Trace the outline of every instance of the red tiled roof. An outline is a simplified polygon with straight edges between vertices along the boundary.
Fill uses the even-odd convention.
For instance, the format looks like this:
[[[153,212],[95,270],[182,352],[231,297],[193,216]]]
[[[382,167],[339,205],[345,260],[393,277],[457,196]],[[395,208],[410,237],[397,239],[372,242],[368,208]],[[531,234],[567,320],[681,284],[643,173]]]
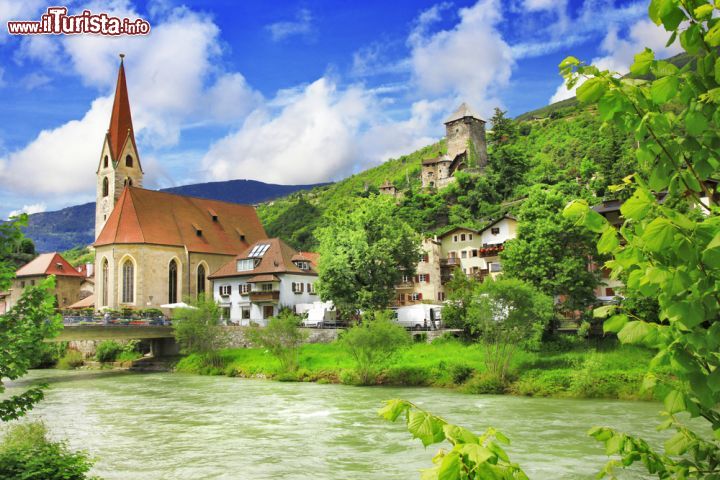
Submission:
[[[292,261],[309,261],[314,269],[316,269],[318,264],[319,258],[320,257],[319,253],[311,252],[303,252],[301,251],[292,257]]]
[[[118,75],[113,106],[108,133],[108,138],[111,155],[114,161],[119,161],[118,157],[122,152],[123,147],[128,139],[134,143],[135,142],[131,114],[129,98],[126,82],[124,66],[122,59],[121,60]]]
[[[16,275],[18,277],[44,275],[66,276],[83,278],[83,275],[79,272],[57,252],[53,252],[40,255],[30,262],[17,270]]]
[[[94,294],[78,301],[67,307],[69,309],[80,309],[94,307],[95,305],[95,299]]]
[[[301,254],[294,250],[278,238],[259,240],[245,250],[233,260],[224,265],[208,278],[216,278],[266,274],[291,273],[307,275],[317,275],[311,260],[308,256],[317,255],[306,252],[301,255],[307,256],[301,259],[311,261],[311,270],[301,270],[292,260],[298,260],[297,256]],[[237,261],[250,258],[249,256],[255,246],[266,244],[270,246],[261,257],[254,257],[259,259],[259,264],[252,270],[237,272]]]
[[[248,245],[266,236],[255,209],[251,206],[185,196],[126,186],[94,245],[99,246],[114,244],[142,243],[175,246],[185,246],[191,252],[234,255],[247,249]],[[208,212],[216,213],[215,218]]]
[[[246,282],[248,283],[272,282],[276,282],[280,280],[278,277],[272,274],[261,274],[263,275],[258,275],[253,277]]]

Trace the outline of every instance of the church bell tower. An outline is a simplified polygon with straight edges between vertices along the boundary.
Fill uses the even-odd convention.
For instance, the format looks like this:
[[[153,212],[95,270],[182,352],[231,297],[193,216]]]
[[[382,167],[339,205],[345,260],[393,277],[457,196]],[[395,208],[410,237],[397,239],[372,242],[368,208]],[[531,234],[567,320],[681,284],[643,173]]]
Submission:
[[[120,53],[120,63],[109,129],[106,133],[96,175],[97,179],[96,208],[95,239],[99,236],[119,197],[125,187],[142,187],[143,171],[141,166],[134,135],[123,60],[125,55]]]

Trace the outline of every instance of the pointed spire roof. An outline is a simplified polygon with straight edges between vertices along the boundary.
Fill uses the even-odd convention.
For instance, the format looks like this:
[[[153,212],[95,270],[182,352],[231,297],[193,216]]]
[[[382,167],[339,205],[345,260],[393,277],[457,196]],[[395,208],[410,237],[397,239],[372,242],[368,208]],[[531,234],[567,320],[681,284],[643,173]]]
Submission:
[[[117,161],[128,138],[135,143],[129,99],[123,60],[125,54],[120,54],[121,60],[118,75],[111,118],[108,133],[108,139],[111,155],[113,160]]]
[[[453,114],[445,120],[445,124],[467,117],[471,117],[479,120],[484,122],[485,120],[480,117],[467,103],[463,102]]]

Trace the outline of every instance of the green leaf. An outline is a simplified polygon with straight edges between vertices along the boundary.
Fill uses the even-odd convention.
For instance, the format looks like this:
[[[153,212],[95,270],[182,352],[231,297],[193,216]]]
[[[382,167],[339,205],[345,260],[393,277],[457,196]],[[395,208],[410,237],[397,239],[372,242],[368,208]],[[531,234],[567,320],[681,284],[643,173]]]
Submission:
[[[572,56],[567,56],[559,65],[559,69],[563,69],[567,67],[578,65],[580,64],[580,62],[577,58]]]
[[[655,219],[647,225],[642,235],[646,248],[651,251],[659,252],[672,246],[674,242],[674,235],[676,231],[675,227],[668,219],[660,217]]]
[[[711,268],[716,269],[720,268],[720,233],[717,233],[709,243],[702,253],[702,260],[705,265]]]
[[[601,78],[593,77],[584,82],[576,91],[576,96],[579,101],[583,103],[590,103],[595,102],[601,98],[607,89],[607,81]]]
[[[443,431],[447,439],[452,443],[456,444],[477,443],[478,437],[470,431],[463,427],[458,426],[449,424],[445,424],[443,427]]]
[[[676,434],[665,442],[665,453],[669,455],[681,455],[685,453],[692,442],[683,432],[677,432]]]
[[[686,129],[690,134],[696,136],[700,136],[708,127],[708,121],[706,117],[700,111],[694,110],[689,110],[686,115],[685,119],[685,123]]]
[[[714,71],[715,81],[720,84],[720,56],[715,62],[714,67]]]
[[[617,309],[617,305],[604,305],[593,310],[593,318],[605,318],[612,314]]]
[[[416,438],[420,439],[425,446],[444,440],[444,435],[442,427],[444,423],[438,418],[428,413],[421,411],[414,410],[410,412],[407,426],[410,433]]]
[[[648,214],[652,207],[655,200],[653,196],[646,190],[642,188],[638,188],[634,193],[631,198],[624,202],[620,209],[622,215],[626,218],[632,220],[641,220]]]
[[[693,55],[697,53],[702,48],[702,44],[703,40],[699,26],[700,25],[694,24],[687,29],[680,33],[680,42],[683,48],[689,53]]]
[[[625,441],[625,435],[621,434],[614,434],[610,439],[605,442],[606,450],[606,455],[613,455],[620,452],[624,445]]]
[[[651,19],[658,26],[662,21],[663,17],[667,16],[675,7],[676,3],[672,0],[651,0],[648,12]]]
[[[651,93],[651,97],[654,103],[659,105],[665,103],[674,97],[677,92],[679,81],[676,76],[669,76],[656,80],[652,83],[650,91]]]
[[[393,422],[397,419],[399,415],[408,410],[410,406],[408,402],[403,400],[397,399],[387,401],[385,406],[378,411],[378,414],[382,417],[392,422]]]
[[[601,120],[608,121],[614,117],[615,113],[622,112],[625,108],[625,99],[619,91],[615,90],[608,90],[600,99],[598,103],[598,108]]]
[[[477,465],[485,462],[489,459],[494,457],[494,454],[487,448],[481,445],[477,444],[464,444],[460,451],[463,455],[467,455],[470,461],[471,461]]]
[[[645,321],[630,321],[625,324],[618,334],[618,337],[622,343],[633,344],[641,343],[650,332],[651,328]]]
[[[603,324],[603,329],[604,333],[612,332],[615,333],[619,333],[628,322],[628,317],[624,314],[619,314],[613,316],[606,320]]]
[[[673,321],[679,322],[689,329],[691,329],[704,321],[704,310],[702,305],[696,302],[682,301],[671,304],[667,309],[667,316]]]
[[[642,52],[635,55],[634,59],[634,63],[630,66],[630,71],[632,74],[640,76],[645,75],[649,72],[651,66],[654,60],[654,55],[653,51],[647,48]]]
[[[714,47],[720,46],[720,22],[716,22],[715,24],[708,32],[704,37],[705,41],[709,46]]]
[[[612,252],[619,246],[619,242],[615,228],[611,227],[607,227],[603,232],[597,244],[597,248],[599,253],[603,254]]]
[[[460,455],[456,452],[453,451],[444,456],[438,472],[438,480],[457,480],[461,478],[462,462]]]
[[[720,368],[716,368],[714,371],[707,376],[707,382],[709,387],[715,392],[720,391]]]
[[[666,411],[670,414],[681,412],[686,410],[685,395],[681,392],[676,390],[672,390],[664,399],[664,404]]]
[[[696,18],[700,20],[705,20],[711,18],[713,10],[713,6],[710,4],[705,4],[695,8],[693,13]]]

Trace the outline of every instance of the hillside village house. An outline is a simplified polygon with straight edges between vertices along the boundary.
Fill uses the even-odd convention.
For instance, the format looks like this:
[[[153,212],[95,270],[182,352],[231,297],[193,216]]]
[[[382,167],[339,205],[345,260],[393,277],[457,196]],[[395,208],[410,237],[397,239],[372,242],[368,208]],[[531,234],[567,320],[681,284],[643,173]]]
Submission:
[[[480,280],[488,276],[495,278],[502,270],[499,254],[502,250],[506,241],[516,237],[517,221],[513,216],[506,215],[479,230],[457,227],[433,239],[425,239],[421,247],[423,254],[417,266],[417,274],[413,276],[405,276],[402,282],[396,286],[397,295],[396,306],[410,305],[425,302],[443,302],[446,297],[444,285],[449,281],[454,270],[459,268],[466,274]]]
[[[223,310],[223,318],[239,325],[249,325],[253,322],[265,326],[270,318],[278,314],[282,306],[295,310],[295,306],[320,301],[315,289],[317,278],[316,255],[296,251],[277,238],[259,240],[245,250],[210,276],[213,282],[213,296]]]
[[[58,253],[54,252],[40,255],[16,271],[16,276],[9,291],[9,299],[7,303],[7,309],[11,308],[16,305],[26,287],[35,286],[51,275],[55,275],[55,294],[58,308],[65,308],[80,300],[81,286],[86,278],[84,274],[78,271]]]
[[[145,308],[180,302],[185,296],[196,296],[210,291],[209,274],[218,269],[258,240],[267,237],[253,207],[142,189],[143,172],[134,134],[122,54],[109,129],[105,137],[96,174],[97,178],[95,262],[95,309]]]

